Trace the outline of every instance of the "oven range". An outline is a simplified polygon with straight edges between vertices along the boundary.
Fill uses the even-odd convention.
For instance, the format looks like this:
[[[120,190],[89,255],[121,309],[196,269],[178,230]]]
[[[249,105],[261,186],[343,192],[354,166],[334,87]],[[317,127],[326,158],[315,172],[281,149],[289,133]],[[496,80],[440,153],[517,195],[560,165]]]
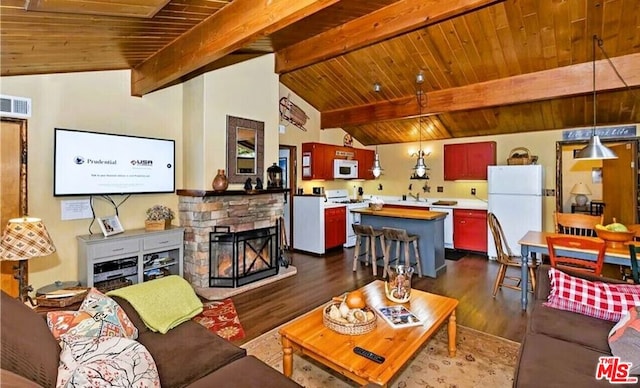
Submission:
[[[348,248],[355,246],[356,241],[356,237],[351,224],[360,224],[360,214],[353,213],[349,211],[350,209],[363,208],[368,207],[368,201],[350,199],[348,190],[340,189],[338,190],[326,190],[325,195],[327,199],[327,203],[343,203],[347,205],[346,228],[346,242],[343,246]]]

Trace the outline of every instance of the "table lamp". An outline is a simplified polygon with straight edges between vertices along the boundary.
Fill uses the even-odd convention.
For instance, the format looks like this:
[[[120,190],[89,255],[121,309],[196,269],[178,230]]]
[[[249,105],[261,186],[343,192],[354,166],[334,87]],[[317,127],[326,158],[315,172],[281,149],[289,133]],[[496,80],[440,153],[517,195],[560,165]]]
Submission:
[[[28,294],[33,288],[26,284],[27,262],[31,258],[47,256],[55,252],[56,249],[46,228],[41,219],[33,217],[25,217],[10,219],[0,241],[0,260],[18,261],[18,263],[14,268],[14,278],[18,280],[19,284],[19,298],[22,302],[29,301],[34,304]]]
[[[585,206],[587,203],[588,197],[587,199],[586,195],[590,195],[592,194],[590,190],[586,185],[581,182],[574,185],[570,193],[575,195],[576,204],[579,206]]]

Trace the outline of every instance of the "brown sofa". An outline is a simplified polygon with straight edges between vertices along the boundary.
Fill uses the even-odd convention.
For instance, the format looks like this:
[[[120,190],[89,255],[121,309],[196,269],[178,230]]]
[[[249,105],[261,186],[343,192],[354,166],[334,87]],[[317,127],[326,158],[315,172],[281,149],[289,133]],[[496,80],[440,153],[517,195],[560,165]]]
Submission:
[[[146,347],[154,358],[159,374],[162,387],[207,387],[222,386],[247,387],[300,387],[296,383],[254,357],[246,355],[246,351],[212,333],[197,323],[188,321],[171,330],[166,334],[155,333],[147,328],[131,305],[123,299],[114,297],[138,329],[139,333],[138,341]],[[1,340],[1,350],[2,386],[27,386],[25,382],[31,382],[44,387],[55,387],[60,353],[61,349],[49,330],[43,315],[37,313],[2,291],[0,306],[1,318],[0,336]]]
[[[605,379],[595,380],[596,369],[599,357],[611,354],[608,342],[608,334],[616,322],[608,321],[544,306],[550,291],[550,281],[548,275],[549,265],[543,265],[538,268],[536,276],[537,282],[535,295],[532,301],[533,308],[530,314],[515,373],[513,386],[522,388],[533,387],[612,387],[611,383]],[[622,281],[565,271],[569,274],[590,280],[614,283],[621,283]],[[619,387],[633,386],[638,387],[638,385],[615,385]]]

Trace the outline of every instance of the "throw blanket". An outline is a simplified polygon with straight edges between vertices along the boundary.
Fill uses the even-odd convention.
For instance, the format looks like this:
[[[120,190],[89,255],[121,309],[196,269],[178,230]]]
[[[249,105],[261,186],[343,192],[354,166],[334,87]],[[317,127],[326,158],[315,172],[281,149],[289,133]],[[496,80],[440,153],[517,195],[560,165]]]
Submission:
[[[203,309],[203,305],[188,282],[177,275],[169,276],[110,291],[106,294],[120,297],[128,301],[136,310],[144,322],[151,330],[165,334],[171,329],[199,314]]]

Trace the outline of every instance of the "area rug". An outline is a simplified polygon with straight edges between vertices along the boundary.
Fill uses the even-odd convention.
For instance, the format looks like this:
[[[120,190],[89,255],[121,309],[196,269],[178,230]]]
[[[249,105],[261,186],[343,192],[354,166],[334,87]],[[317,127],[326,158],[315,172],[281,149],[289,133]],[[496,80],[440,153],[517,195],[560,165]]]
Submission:
[[[448,388],[477,387],[511,387],[519,348],[518,343],[458,325],[457,336],[457,353],[455,358],[448,358],[447,335],[446,324],[409,362],[407,366],[390,382],[389,387],[407,388],[444,387]],[[294,352],[292,379],[307,388],[344,388],[357,386],[357,384],[323,366],[311,359]],[[282,355],[280,338],[277,328],[241,346],[251,355],[255,356],[282,373]]]
[[[217,335],[230,341],[240,340],[246,335],[241,324],[234,305],[231,299],[224,299],[226,300],[205,303],[203,312],[192,319]]]
[[[194,287],[197,294],[202,297],[208,300],[221,300],[265,285],[295,275],[297,271],[296,267],[290,265],[287,267],[280,267],[278,274],[248,284],[237,288],[216,288]]]

